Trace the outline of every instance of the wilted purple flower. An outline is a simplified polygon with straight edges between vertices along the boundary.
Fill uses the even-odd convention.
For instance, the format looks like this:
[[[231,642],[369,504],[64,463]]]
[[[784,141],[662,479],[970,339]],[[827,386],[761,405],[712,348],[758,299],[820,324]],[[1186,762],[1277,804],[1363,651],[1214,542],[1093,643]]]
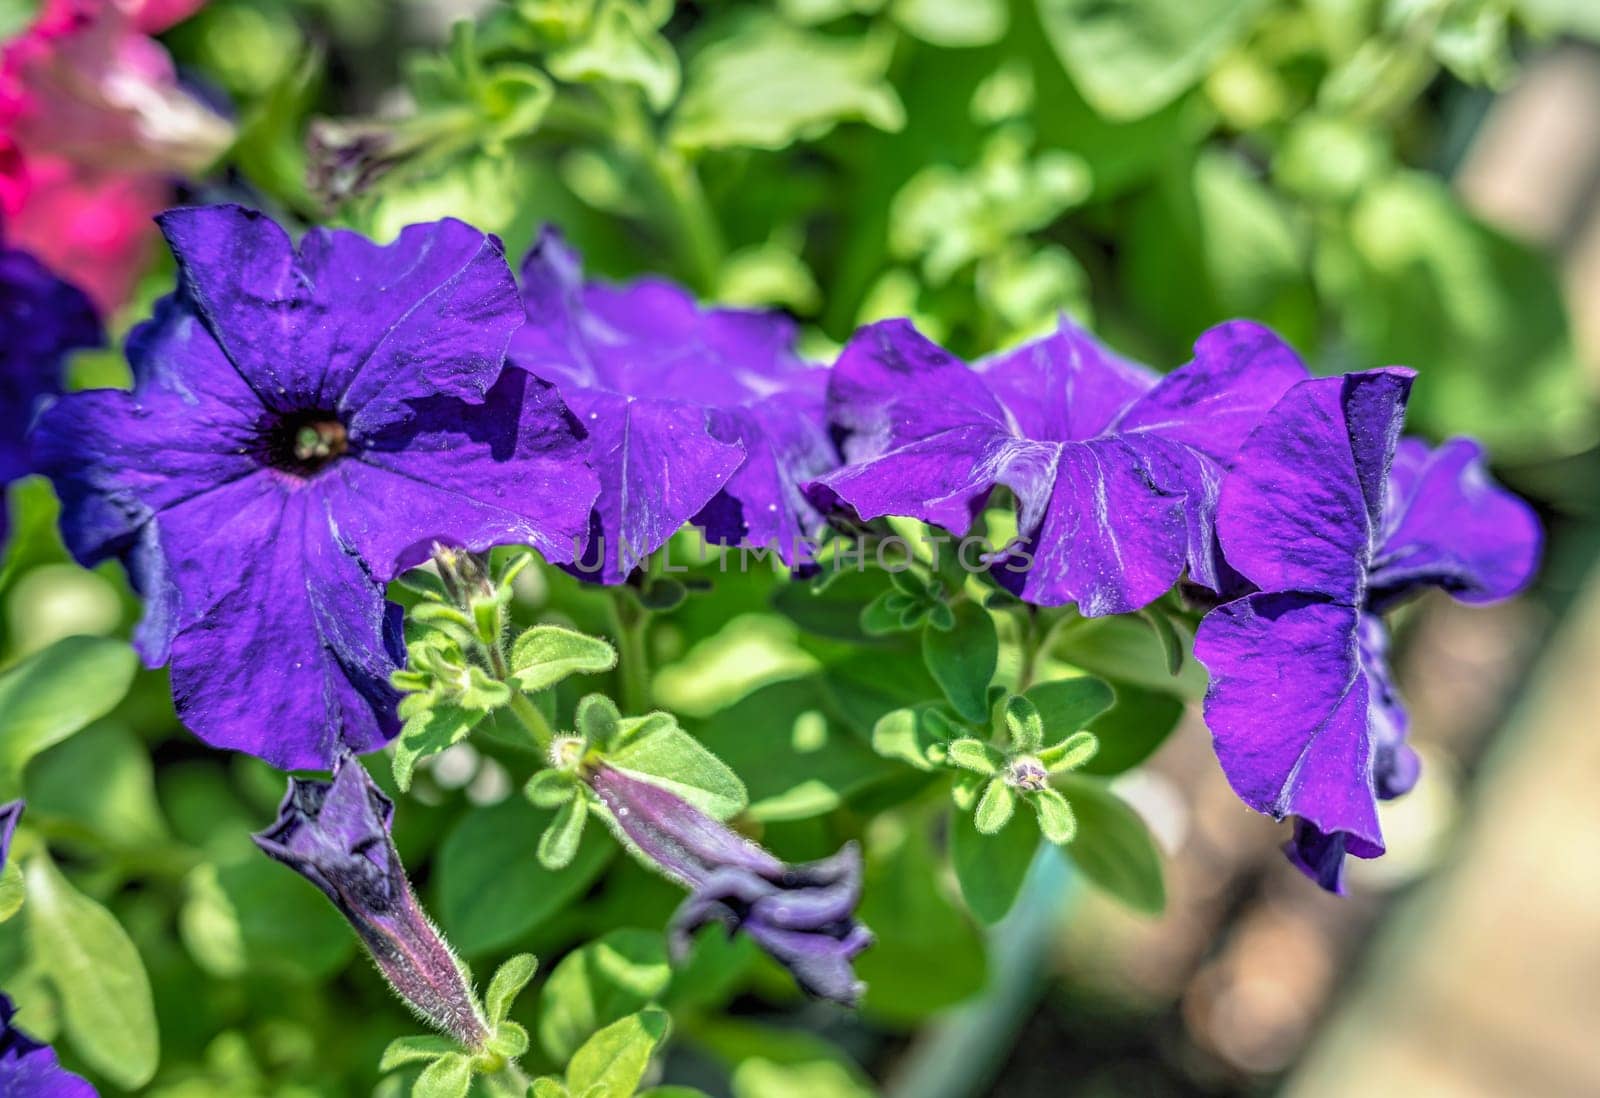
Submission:
[[[389,834],[394,804],[379,790],[359,762],[347,756],[335,765],[332,781],[292,778],[273,827],[252,836],[264,853],[298,871],[325,893],[353,926],[386,979],[419,1016],[472,1050],[480,1047],[488,1037],[487,1027],[458,961],[419,906]]]
[[[860,849],[851,842],[827,860],[791,866],[662,787],[602,763],[588,770],[587,780],[626,842],[662,872],[692,891],[673,919],[668,938],[676,955],[684,955],[694,932],[710,922],[722,922],[730,932],[743,931],[788,969],[806,993],[846,1005],[855,1005],[865,987],[854,975],[851,961],[874,941],[871,932],[853,917],[863,886]]]
[[[1222,488],[1216,527],[1227,562],[1260,590],[1213,610],[1200,625],[1194,653],[1212,674],[1204,710],[1224,772],[1247,805],[1276,818],[1296,817],[1295,835],[1286,849],[1292,861],[1325,888],[1341,892],[1344,854],[1376,858],[1384,849],[1375,802],[1403,794],[1416,782],[1419,761],[1405,741],[1407,720],[1388,671],[1382,611],[1431,585],[1473,604],[1508,597],[1527,584],[1537,564],[1541,531],[1531,509],[1488,479],[1477,444],[1458,438],[1436,449],[1399,436],[1413,374],[1389,369],[1300,382],[1269,412],[1246,442]]]
[[[695,521],[713,542],[776,545],[787,564],[797,564],[800,538],[819,531],[823,521],[798,487],[838,463],[824,423],[826,373],[796,356],[794,324],[777,313],[700,307],[684,289],[658,278],[617,286],[584,281],[579,258],[555,231],[547,228],[522,265],[523,292],[529,323],[512,338],[511,362],[557,385],[592,436],[592,461],[601,479],[589,549],[576,572],[604,583],[618,583],[687,521]]]
[[[179,287],[127,341],[135,390],[73,393],[46,413],[35,436],[39,464],[57,483],[66,543],[82,564],[121,556],[147,605],[136,641],[150,666],[170,661],[178,715],[208,743],[250,752],[284,768],[327,767],[340,750],[370,751],[397,731],[389,675],[403,658],[396,611],[385,606],[382,584],[424,559],[433,540],[477,550],[504,543],[532,545],[554,561],[570,560],[596,492],[577,425],[551,388],[519,371],[502,371],[504,350],[523,313],[498,240],[455,220],[410,227],[386,247],[345,231],[312,229],[296,253],[286,232],[263,215],[234,206],[173,210],[159,219],[180,267]]]
[[[33,1039],[12,1024],[16,1009],[8,996],[0,992],[0,1094],[8,1098],[98,1098],[95,1089],[83,1078],[62,1068],[53,1049]]]
[[[95,312],[87,297],[77,288],[59,279],[28,252],[0,247],[0,351],[0,488],[31,471],[24,437],[44,397],[60,392],[62,358],[72,350],[98,345],[103,338]],[[6,507],[0,499],[0,540],[4,539],[7,527]]]
[[[995,576],[1028,602],[1049,606],[1075,602],[1086,617],[1125,612],[1144,606],[1171,587],[1187,565],[1190,580],[1214,589],[1219,586],[1212,520],[1217,490],[1227,462],[1260,415],[1306,372],[1293,351],[1268,329],[1236,320],[1202,335],[1192,361],[1164,378],[1119,358],[1066,321],[1053,333],[970,368],[899,319],[862,328],[844,349],[830,381],[829,416],[844,439],[845,466],[807,486],[812,499],[828,511],[843,507],[864,520],[889,515],[913,517],[964,536],[995,486],[1004,485],[1016,496],[1022,551],[996,561]]]

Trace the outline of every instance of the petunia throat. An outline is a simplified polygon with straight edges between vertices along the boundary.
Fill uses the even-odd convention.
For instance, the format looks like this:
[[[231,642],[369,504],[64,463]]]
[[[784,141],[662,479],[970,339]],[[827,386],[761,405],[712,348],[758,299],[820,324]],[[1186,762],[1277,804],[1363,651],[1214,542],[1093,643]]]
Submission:
[[[282,414],[266,425],[262,432],[262,462],[269,467],[308,480],[353,448],[346,425],[333,413],[317,410]]]

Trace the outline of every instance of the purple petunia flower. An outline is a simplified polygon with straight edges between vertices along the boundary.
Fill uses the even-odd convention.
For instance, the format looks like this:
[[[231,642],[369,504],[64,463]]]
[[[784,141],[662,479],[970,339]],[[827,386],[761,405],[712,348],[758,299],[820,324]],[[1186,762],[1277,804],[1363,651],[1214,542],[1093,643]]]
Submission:
[[[1237,320],[1210,330],[1196,343],[1194,360],[1164,378],[1119,358],[1064,320],[1058,331],[970,368],[899,319],[861,329],[844,349],[830,381],[829,414],[844,438],[846,465],[807,486],[812,499],[827,511],[845,507],[863,520],[891,514],[916,518],[964,536],[994,488],[1003,484],[1015,494],[1024,553],[998,560],[994,575],[1028,602],[1049,606],[1075,602],[1086,617],[1125,612],[1147,605],[1173,585],[1186,565],[1193,582],[1219,587],[1211,517],[1225,464],[1262,413],[1306,372],[1294,352],[1267,328]]]
[[[72,350],[96,346],[104,340],[92,304],[80,290],[56,277],[34,257],[22,250],[0,248],[0,369],[0,488],[32,471],[24,439],[43,398],[61,391],[61,360]],[[0,500],[0,541],[7,535],[7,514]]]
[[[512,338],[511,362],[555,384],[591,434],[592,462],[601,478],[590,543],[578,574],[617,584],[691,519],[715,542],[777,546],[783,561],[794,566],[803,556],[800,539],[820,531],[823,519],[805,499],[798,486],[838,464],[825,424],[826,373],[797,357],[793,322],[776,313],[699,307],[688,292],[664,280],[646,278],[620,287],[584,281],[579,257],[548,227],[522,264],[523,291],[529,323]]]
[[[189,728],[213,745],[248,751],[284,768],[327,767],[341,749],[371,751],[397,731],[389,675],[403,658],[396,612],[383,599],[383,583],[423,559],[433,539],[475,550],[506,543],[531,545],[556,562],[570,560],[597,490],[576,423],[551,388],[519,371],[502,371],[504,350],[523,313],[499,241],[456,220],[409,227],[385,247],[345,231],[313,229],[296,252],[284,230],[263,215],[234,206],[173,210],[159,219],[179,266],[179,287],[127,341],[135,389],[72,394],[47,411],[36,433],[36,455],[62,497],[62,531],[76,559],[85,564],[120,556],[147,605],[136,641],[150,666],[170,662],[177,710]]]
[[[1302,382],[1288,393],[1249,436],[1222,488],[1216,527],[1227,562],[1260,590],[1213,610],[1199,627],[1194,653],[1212,674],[1204,709],[1222,767],[1234,789],[1251,808],[1277,818],[1296,817],[1295,835],[1286,849],[1292,861],[1325,888],[1342,892],[1344,856],[1376,857],[1384,851],[1375,801],[1405,794],[1417,780],[1418,760],[1406,741],[1406,716],[1388,672],[1383,611],[1427,587],[1441,587],[1463,601],[1477,603],[1508,597],[1526,585],[1536,568],[1541,534],[1532,510],[1488,479],[1477,444],[1458,438],[1432,451],[1420,441],[1399,438],[1412,372],[1389,369]]]
[[[61,1067],[55,1053],[50,1047],[35,1040],[14,1026],[15,1007],[9,997],[0,992],[0,1093],[9,1098],[97,1098],[97,1092],[84,1078]]]
[[[791,867],[664,788],[602,763],[587,770],[586,778],[622,838],[646,860],[692,892],[672,920],[668,938],[677,957],[687,953],[692,933],[708,923],[721,922],[730,932],[744,932],[788,969],[806,993],[846,1005],[855,1005],[864,989],[852,970],[852,960],[874,941],[871,932],[853,917],[863,887],[860,849],[852,842],[828,859]]]
[[[472,1050],[481,1047],[488,1037],[487,1027],[461,967],[418,904],[390,835],[394,807],[357,760],[347,756],[335,765],[332,781],[292,778],[273,827],[252,836],[264,853],[298,871],[326,894],[352,925],[388,982],[419,1016]]]

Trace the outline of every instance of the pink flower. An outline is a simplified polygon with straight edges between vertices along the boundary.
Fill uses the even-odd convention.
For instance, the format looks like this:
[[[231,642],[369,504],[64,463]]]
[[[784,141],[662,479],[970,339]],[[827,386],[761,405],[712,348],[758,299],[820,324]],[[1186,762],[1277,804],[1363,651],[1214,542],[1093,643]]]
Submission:
[[[148,35],[196,10],[197,0],[49,0],[30,29],[0,48],[0,202],[7,238],[85,288],[104,311],[112,310],[128,296],[153,240],[153,215],[171,202],[171,177],[201,173],[232,141],[232,125],[180,87],[169,55]]]

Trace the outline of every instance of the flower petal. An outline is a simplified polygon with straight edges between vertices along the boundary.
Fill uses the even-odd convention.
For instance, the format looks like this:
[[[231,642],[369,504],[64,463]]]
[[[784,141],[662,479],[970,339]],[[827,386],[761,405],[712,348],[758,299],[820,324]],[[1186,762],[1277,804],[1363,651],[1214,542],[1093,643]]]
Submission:
[[[1537,566],[1542,539],[1539,521],[1527,504],[1495,484],[1486,471],[1481,447],[1469,439],[1454,439],[1431,451],[1420,439],[1402,440],[1393,463],[1386,506],[1382,549],[1372,566],[1370,603],[1379,607],[1401,599],[1421,585],[1437,585],[1469,604],[1507,598],[1527,586]]]
[[[1245,441],[1221,489],[1216,528],[1228,564],[1264,590],[1319,592],[1354,606],[1365,586],[1365,571],[1377,538],[1384,495],[1383,484],[1398,437],[1413,373],[1407,370],[1388,369],[1299,382],[1277,403]]]
[[[1372,771],[1374,753],[1370,682],[1358,648],[1359,612],[1354,608],[1293,594],[1256,594],[1216,608],[1200,623],[1194,655],[1212,674],[1204,710],[1222,769],[1237,794],[1253,809],[1278,819],[1299,815],[1325,834],[1346,832],[1345,847],[1357,856],[1374,857],[1383,852]]]
[[[1028,438],[1049,441],[1085,440],[1101,433],[1132,403],[1157,383],[1158,376],[1146,367],[1116,355],[1085,330],[1063,317],[1054,333],[978,363],[979,370]]]
[[[15,1027],[13,1021],[16,1010],[10,998],[0,992],[0,1093],[9,1098],[97,1098],[95,1089],[83,1078],[62,1068],[54,1052],[49,1046],[36,1041]]]
[[[364,752],[379,747],[397,732],[396,695],[387,678],[404,661],[397,609],[385,604],[381,583],[365,568],[314,489],[287,491],[257,476],[194,500],[161,519],[162,549],[184,598],[170,656],[174,697],[179,716],[190,729],[211,745],[249,752],[283,769],[328,767],[342,751]]]
[[[330,466],[323,486],[342,533],[384,582],[422,562],[435,540],[476,552],[498,545],[528,545],[553,562],[571,562],[584,541],[599,482],[585,463],[588,447],[582,430],[553,387],[519,370],[506,370],[481,405],[469,405],[449,396],[412,401],[414,418],[368,439],[357,458]]]

